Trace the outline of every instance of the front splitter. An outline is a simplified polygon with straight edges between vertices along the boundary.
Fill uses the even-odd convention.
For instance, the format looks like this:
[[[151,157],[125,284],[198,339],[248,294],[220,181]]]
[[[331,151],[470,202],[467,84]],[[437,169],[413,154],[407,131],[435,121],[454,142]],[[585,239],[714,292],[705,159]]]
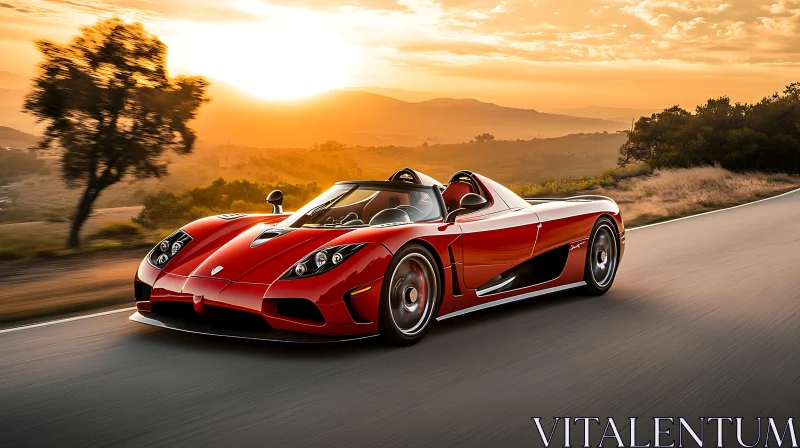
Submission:
[[[368,335],[336,337],[316,335],[279,330],[271,330],[264,332],[248,332],[225,329],[219,329],[202,323],[185,321],[173,317],[160,315],[145,315],[137,311],[132,314],[129,319],[136,322],[177,331],[195,334],[242,339],[282,343],[317,344],[338,343],[369,339],[378,335]]]

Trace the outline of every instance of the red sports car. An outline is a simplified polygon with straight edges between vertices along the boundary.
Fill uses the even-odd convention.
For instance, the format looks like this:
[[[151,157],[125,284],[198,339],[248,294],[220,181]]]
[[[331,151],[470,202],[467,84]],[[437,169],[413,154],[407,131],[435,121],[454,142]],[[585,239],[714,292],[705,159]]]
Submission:
[[[416,343],[426,334],[433,320],[440,320],[498,305],[574,288],[582,288],[588,294],[601,295],[611,287],[624,250],[625,232],[617,204],[603,196],[583,196],[564,199],[524,199],[493,180],[466,170],[456,173],[446,186],[419,172],[406,168],[395,173],[388,181],[354,181],[338,183],[294,213],[282,213],[282,192],[274,190],[267,199],[274,206],[274,214],[232,214],[207,217],[188,224],[157,245],[143,260],[136,275],[134,286],[137,310],[130,320],[188,332],[279,341],[322,342],[378,336],[397,344]]]

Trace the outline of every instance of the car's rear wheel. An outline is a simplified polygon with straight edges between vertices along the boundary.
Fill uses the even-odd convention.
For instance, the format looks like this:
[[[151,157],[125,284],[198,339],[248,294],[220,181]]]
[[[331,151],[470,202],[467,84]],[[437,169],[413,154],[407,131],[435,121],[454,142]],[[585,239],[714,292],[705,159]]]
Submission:
[[[601,295],[608,291],[613,283],[617,270],[619,258],[619,238],[613,222],[608,217],[602,217],[594,224],[588,243],[584,276],[584,280],[587,284],[586,291],[594,295]]]
[[[382,289],[379,319],[379,330],[384,339],[397,345],[411,345],[422,339],[427,332],[439,305],[441,294],[441,279],[435,260],[428,250],[420,245],[413,244],[404,247],[395,254],[385,276]]]

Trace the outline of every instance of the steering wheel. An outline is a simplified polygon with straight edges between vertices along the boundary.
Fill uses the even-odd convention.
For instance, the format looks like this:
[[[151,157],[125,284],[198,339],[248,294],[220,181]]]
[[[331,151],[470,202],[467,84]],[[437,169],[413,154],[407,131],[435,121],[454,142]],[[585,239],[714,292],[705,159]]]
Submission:
[[[425,217],[425,213],[418,208],[414,206],[410,205],[398,205],[400,206],[394,207],[407,213],[412,222],[415,221],[421,220]]]
[[[422,184],[421,180],[415,171],[409,168],[403,168],[395,173],[390,177],[389,181],[401,182],[405,182],[415,184]]]

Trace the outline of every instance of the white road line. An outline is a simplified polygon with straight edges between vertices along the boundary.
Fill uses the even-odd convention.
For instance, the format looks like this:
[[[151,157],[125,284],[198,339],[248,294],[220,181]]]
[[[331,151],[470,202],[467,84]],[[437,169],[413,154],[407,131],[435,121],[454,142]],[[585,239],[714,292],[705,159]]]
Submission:
[[[751,205],[785,196],[800,191],[800,188],[798,188],[778,195],[730,207],[687,216],[666,221],[625,229],[626,233],[630,231],[637,230],[670,223],[683,220],[720,212],[734,209]]]
[[[9,333],[18,331],[28,329],[52,325],[75,321],[85,319],[103,316],[113,314],[124,312],[128,312],[136,310],[136,307],[130,307],[128,308],[120,309],[103,312],[87,315],[79,316],[40,323],[9,328],[9,329],[0,330],[0,334],[5,333]]]
[[[34,324],[10,328],[4,330],[0,330],[0,334],[14,332],[22,330],[52,325],[85,319],[124,312],[135,311],[135,307],[120,309],[87,315]],[[631,228],[627,228],[625,232],[642,229],[665,224],[715,213],[734,209],[785,196],[800,191],[800,188],[772,197],[766,198],[751,202],[730,207],[675,219],[652,224]],[[445,317],[451,317],[450,315]]]

